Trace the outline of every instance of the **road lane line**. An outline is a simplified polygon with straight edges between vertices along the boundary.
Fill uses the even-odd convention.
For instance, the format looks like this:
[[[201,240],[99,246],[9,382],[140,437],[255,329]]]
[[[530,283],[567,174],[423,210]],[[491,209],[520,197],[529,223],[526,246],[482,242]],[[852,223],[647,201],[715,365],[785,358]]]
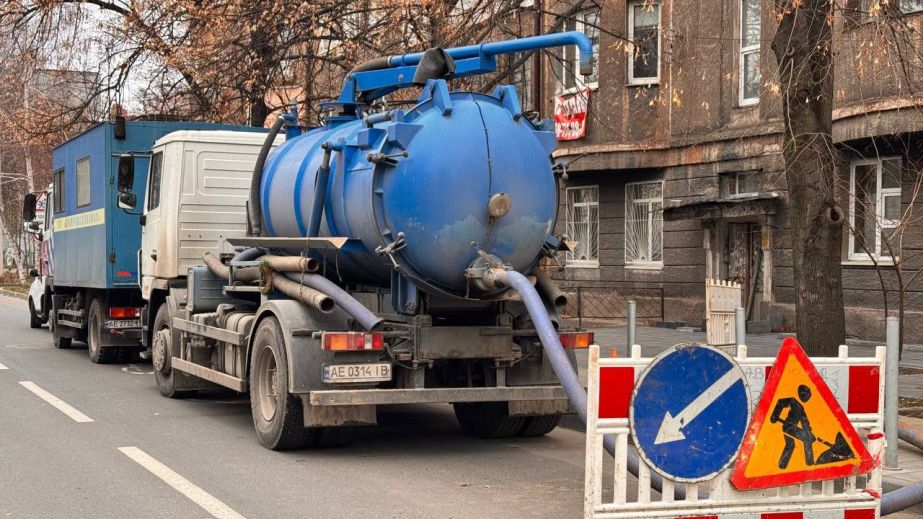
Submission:
[[[9,368],[1,362],[0,363],[0,370],[8,370]]]
[[[89,417],[57,397],[30,381],[21,381],[18,383],[34,394],[60,411],[78,423],[87,423],[95,421]]]
[[[135,446],[119,447],[121,452],[202,508],[217,519],[245,519],[244,517],[219,500]]]

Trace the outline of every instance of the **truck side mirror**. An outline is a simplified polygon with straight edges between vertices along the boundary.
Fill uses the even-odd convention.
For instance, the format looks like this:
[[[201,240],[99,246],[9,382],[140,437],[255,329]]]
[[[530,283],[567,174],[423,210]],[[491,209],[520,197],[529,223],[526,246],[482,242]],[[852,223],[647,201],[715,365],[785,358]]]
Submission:
[[[37,198],[35,193],[29,193],[24,196],[22,212],[23,221],[28,223],[34,221],[36,217],[36,210]]]
[[[134,178],[134,156],[130,154],[121,154],[119,158],[117,176],[117,188],[120,193],[131,193],[133,188]],[[121,196],[119,201],[122,202]]]
[[[135,209],[137,205],[137,198],[135,194],[128,192],[120,192],[118,195],[118,207],[122,209],[129,210]]]

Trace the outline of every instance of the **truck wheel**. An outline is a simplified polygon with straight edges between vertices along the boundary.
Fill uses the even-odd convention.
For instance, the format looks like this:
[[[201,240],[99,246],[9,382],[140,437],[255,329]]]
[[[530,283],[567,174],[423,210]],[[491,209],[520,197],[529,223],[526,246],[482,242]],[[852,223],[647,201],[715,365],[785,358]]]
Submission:
[[[71,337],[64,337],[60,335],[60,328],[56,321],[57,314],[56,309],[52,305],[49,321],[49,327],[52,334],[53,344],[56,349],[65,349],[70,348],[72,341]]]
[[[111,348],[103,347],[101,337],[103,324],[102,309],[102,305],[99,299],[94,298],[91,302],[89,307],[87,323],[87,340],[89,356],[90,360],[94,363],[101,364],[109,364],[116,360],[118,356],[118,348]]]
[[[30,296],[28,303],[30,315],[30,328],[36,329],[41,327],[45,322],[36,314],[34,303]]]
[[[159,392],[166,398],[183,398],[193,395],[197,391],[180,391],[176,389],[174,375],[171,368],[172,350],[172,331],[169,324],[170,320],[169,312],[167,304],[162,304],[158,309],[153,323],[152,352],[152,362],[155,378]]]
[[[508,406],[507,402],[476,402],[474,403],[458,403],[454,404],[455,415],[463,431],[467,434],[480,438],[505,438],[515,436],[523,427],[525,423],[525,417],[509,417]]]
[[[261,321],[255,334],[250,356],[250,394],[252,415],[256,433],[262,445],[273,450],[284,450],[304,447],[311,440],[316,431],[304,427],[302,400],[288,392],[287,358],[283,342],[283,334],[275,317],[268,317]]]
[[[519,436],[528,437],[534,437],[546,435],[557,427],[561,419],[561,415],[543,415],[527,417],[522,428],[518,433]]]

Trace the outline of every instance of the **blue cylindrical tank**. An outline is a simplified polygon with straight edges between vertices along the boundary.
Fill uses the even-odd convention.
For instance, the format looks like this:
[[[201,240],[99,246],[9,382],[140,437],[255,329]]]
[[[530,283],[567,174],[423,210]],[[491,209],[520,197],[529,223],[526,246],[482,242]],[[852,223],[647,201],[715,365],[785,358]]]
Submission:
[[[328,268],[335,268],[344,279],[389,286],[394,269],[417,283],[422,289],[475,298],[464,273],[483,251],[524,273],[535,264],[556,220],[557,190],[549,155],[555,144],[554,133],[538,127],[522,116],[514,88],[501,86],[493,95],[448,91],[444,80],[430,82],[417,105],[405,113],[399,110],[316,129],[284,142],[267,159],[261,186],[264,230],[271,237],[307,237],[318,169],[322,165],[323,143],[334,146],[320,235],[352,238],[335,257],[328,256]],[[487,207],[492,195],[508,195],[509,212],[492,218]]]

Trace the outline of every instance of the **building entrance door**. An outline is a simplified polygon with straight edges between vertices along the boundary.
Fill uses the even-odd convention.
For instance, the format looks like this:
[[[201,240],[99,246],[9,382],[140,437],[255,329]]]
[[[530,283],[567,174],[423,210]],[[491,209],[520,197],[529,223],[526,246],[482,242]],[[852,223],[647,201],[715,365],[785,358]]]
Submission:
[[[762,256],[761,241],[762,230],[759,224],[746,222],[742,223],[732,222],[728,224],[728,232],[726,244],[727,280],[741,284],[742,289],[743,303],[748,320],[753,319],[752,308],[756,300],[755,293],[760,290],[760,276]]]

